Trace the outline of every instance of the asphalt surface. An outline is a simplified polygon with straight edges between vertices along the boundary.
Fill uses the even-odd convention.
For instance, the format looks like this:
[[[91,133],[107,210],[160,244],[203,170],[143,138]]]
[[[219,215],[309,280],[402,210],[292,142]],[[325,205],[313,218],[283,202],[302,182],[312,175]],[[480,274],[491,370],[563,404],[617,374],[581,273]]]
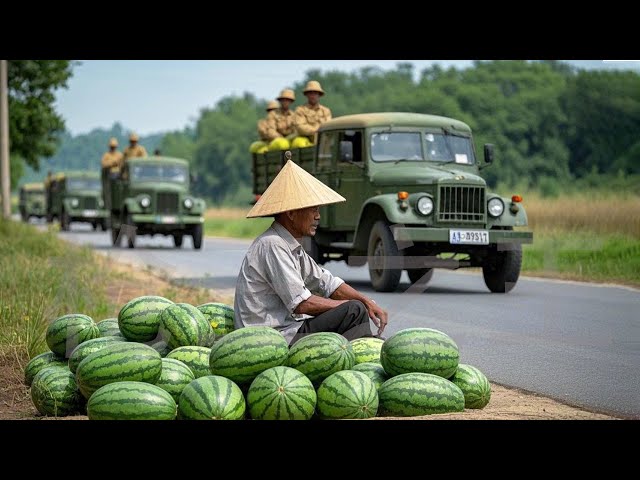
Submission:
[[[390,321],[384,336],[409,327],[428,327],[442,330],[452,337],[460,348],[461,362],[476,365],[493,381],[539,393],[585,408],[640,419],[640,291],[625,287],[525,278],[508,294],[491,294],[485,286],[481,274],[437,270],[425,292],[413,292],[405,272],[399,291],[392,293],[376,293],[369,284],[367,267],[348,267],[342,262],[328,262],[325,267],[372,298],[389,312]],[[182,249],[174,249],[171,237],[139,237],[136,249],[112,248],[109,233],[88,231],[83,224],[72,224],[72,232],[59,234],[66,240],[90,246],[113,259],[163,270],[172,278],[188,284],[218,289],[232,295],[238,270],[250,241],[206,237],[202,251],[193,250],[190,236],[185,238]]]

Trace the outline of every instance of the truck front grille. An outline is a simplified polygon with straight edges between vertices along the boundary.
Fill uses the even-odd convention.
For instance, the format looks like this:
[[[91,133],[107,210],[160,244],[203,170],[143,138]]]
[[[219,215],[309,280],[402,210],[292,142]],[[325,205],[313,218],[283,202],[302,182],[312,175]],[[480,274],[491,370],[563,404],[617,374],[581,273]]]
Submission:
[[[97,208],[97,198],[95,197],[83,197],[81,201],[81,208],[93,210]]]
[[[486,210],[485,203],[485,191],[484,187],[470,186],[440,186],[438,206],[438,222],[468,223],[484,223]]]
[[[178,213],[178,205],[179,201],[177,193],[167,193],[161,192],[157,194],[157,213],[164,214],[171,214]]]

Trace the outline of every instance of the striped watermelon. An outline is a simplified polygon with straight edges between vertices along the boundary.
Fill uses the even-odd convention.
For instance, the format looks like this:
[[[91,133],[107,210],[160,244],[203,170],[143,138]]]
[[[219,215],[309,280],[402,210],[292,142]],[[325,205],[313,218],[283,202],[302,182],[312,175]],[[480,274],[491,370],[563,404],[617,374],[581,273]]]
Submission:
[[[361,372],[368,376],[372,380],[375,385],[377,390],[381,387],[383,383],[389,379],[383,367],[378,363],[366,362],[355,365],[352,370]]]
[[[380,352],[384,342],[382,339],[370,337],[365,337],[352,340],[351,343],[355,357],[355,363],[358,364],[368,362],[380,363]]]
[[[257,376],[251,384],[247,397],[247,401],[252,419],[263,420],[309,420],[314,414],[317,396],[314,388],[310,380],[300,372],[289,367],[279,366],[268,369]]]
[[[215,335],[214,339],[219,339],[234,330],[234,311],[233,307],[222,303],[213,302],[200,305],[197,307],[203,314],[212,327]]]
[[[180,419],[193,420],[242,420],[244,416],[246,406],[244,397],[239,387],[229,379],[214,374],[196,379],[184,388],[179,400],[178,409],[178,415]]]
[[[109,337],[100,337],[84,342],[76,347],[71,354],[69,358],[68,365],[71,372],[75,374],[78,366],[82,360],[91,354],[102,349],[106,346],[115,343],[126,342],[126,338],[111,336]]]
[[[303,373],[316,385],[320,384],[325,378],[338,371],[351,369],[355,363],[355,358],[352,347],[348,340],[341,335],[331,332],[320,332],[311,334],[301,338],[290,349],[286,365],[296,369]]]
[[[156,385],[169,393],[177,403],[183,390],[189,383],[196,378],[190,368],[185,364],[178,360],[167,358],[162,358],[162,371],[159,379],[156,383]]]
[[[87,413],[90,420],[174,420],[177,412],[177,406],[171,395],[160,387],[146,383],[131,381],[124,381],[107,384],[96,390],[87,403]]]
[[[54,366],[67,367],[67,360],[50,351],[38,355],[29,361],[25,368],[24,375],[24,382],[26,386],[31,386],[33,379],[38,372],[44,368],[50,366]]]
[[[134,299],[125,304],[120,311],[118,317],[118,322],[119,328],[123,335],[129,340],[137,342],[147,342],[155,339],[158,333],[160,322],[160,313],[167,307],[175,303],[161,296],[142,296]]]
[[[222,376],[230,379],[237,383],[249,383],[260,373],[272,367],[281,365],[286,361],[289,350],[287,341],[278,331],[270,327],[248,327],[236,330],[226,335],[214,344],[211,350],[210,361],[210,367],[212,374]]]
[[[195,378],[199,378],[204,376],[211,375],[211,371],[209,366],[210,360],[211,349],[206,347],[190,346],[185,347],[180,347],[171,351],[166,357],[178,360],[187,365],[194,374]]]
[[[449,379],[462,390],[465,400],[465,408],[474,409],[482,409],[489,403],[491,395],[491,386],[486,376],[478,368],[465,364],[459,364],[456,373]]]
[[[381,363],[388,375],[395,376],[400,374],[417,372],[433,374],[446,378],[451,377],[456,371],[459,361],[459,352],[456,343],[446,334],[438,330],[427,328],[410,328],[399,331],[384,342],[381,352]]]
[[[123,334],[120,332],[118,324],[118,318],[110,318],[101,321],[96,324],[100,332],[100,337],[115,336],[119,336],[125,338]]]
[[[137,381],[155,384],[159,378],[162,370],[162,363],[160,355],[152,348],[143,344],[131,342],[118,342],[106,346],[100,350],[91,354],[82,360],[76,369],[76,380],[83,395],[88,399],[98,388],[108,384],[123,381]]]
[[[166,357],[172,350],[167,344],[165,341],[162,340],[152,344],[151,343],[151,347],[159,353],[162,358]]]
[[[83,400],[75,381],[73,373],[66,367],[54,366],[49,366],[40,370],[33,379],[31,390],[31,395],[32,401],[37,410],[43,415],[52,416],[66,416],[76,412],[82,407]]]
[[[184,346],[205,346],[209,340],[212,332],[212,328],[203,315],[196,307],[185,303],[179,303],[166,307],[160,315],[160,322],[159,333],[161,337],[168,345],[172,349]]]
[[[379,390],[380,411],[381,415],[396,416],[400,417],[426,415],[439,413],[460,412],[464,410],[464,395],[458,386],[448,380],[436,375],[421,373],[406,373],[394,377],[385,382]]]
[[[100,333],[92,318],[86,315],[80,314],[69,314],[58,318],[49,324],[46,334],[46,341],[51,351],[60,356],[68,358],[75,347],[87,340],[99,337]]]
[[[320,386],[317,393],[317,407],[319,415],[323,418],[338,419],[374,418],[378,409],[378,396],[376,386],[364,373],[351,370],[346,370],[334,373],[325,379]]]

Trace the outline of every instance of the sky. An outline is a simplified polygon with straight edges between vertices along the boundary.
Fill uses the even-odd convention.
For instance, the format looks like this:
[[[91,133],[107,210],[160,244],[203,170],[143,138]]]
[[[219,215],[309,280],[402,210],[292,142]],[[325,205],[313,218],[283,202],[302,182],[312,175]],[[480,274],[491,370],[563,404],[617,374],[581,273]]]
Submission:
[[[96,128],[110,128],[116,121],[142,135],[182,129],[189,125],[194,125],[202,107],[213,107],[222,97],[249,92],[262,99],[275,98],[281,90],[304,78],[306,72],[311,69],[353,71],[366,66],[376,66],[385,70],[394,69],[399,62],[412,63],[417,76],[425,68],[436,63],[446,68],[450,66],[461,68],[471,66],[472,60],[272,60],[87,60],[75,66],[67,90],[58,90],[56,108],[63,117],[68,130],[74,135],[86,133]],[[569,62],[581,68],[630,69],[640,73],[640,61],[573,60]]]

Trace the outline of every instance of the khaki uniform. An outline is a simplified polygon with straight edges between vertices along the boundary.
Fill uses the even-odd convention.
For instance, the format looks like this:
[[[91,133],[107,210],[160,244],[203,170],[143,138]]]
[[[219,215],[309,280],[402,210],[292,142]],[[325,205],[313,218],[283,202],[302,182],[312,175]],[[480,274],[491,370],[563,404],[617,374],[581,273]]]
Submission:
[[[102,169],[108,169],[111,173],[115,173],[119,172],[121,167],[123,163],[123,156],[122,152],[116,151],[107,151],[103,156],[101,162]]]
[[[285,112],[279,109],[270,112],[267,117],[268,127],[268,135],[273,138],[283,137],[287,137],[295,132],[294,123],[294,113],[291,109]]]
[[[141,145],[138,144],[133,147],[128,146],[124,149],[123,156],[123,161],[125,161],[129,158],[140,157],[147,157],[148,155],[146,149]]]
[[[268,115],[267,118],[260,119],[257,123],[257,128],[259,139],[264,142],[269,142],[275,138],[269,136],[269,132]]]
[[[319,127],[324,123],[332,119],[332,117],[330,109],[320,104],[313,106],[307,103],[296,108],[294,116],[294,126],[299,136],[307,136],[315,143],[315,135]]]

